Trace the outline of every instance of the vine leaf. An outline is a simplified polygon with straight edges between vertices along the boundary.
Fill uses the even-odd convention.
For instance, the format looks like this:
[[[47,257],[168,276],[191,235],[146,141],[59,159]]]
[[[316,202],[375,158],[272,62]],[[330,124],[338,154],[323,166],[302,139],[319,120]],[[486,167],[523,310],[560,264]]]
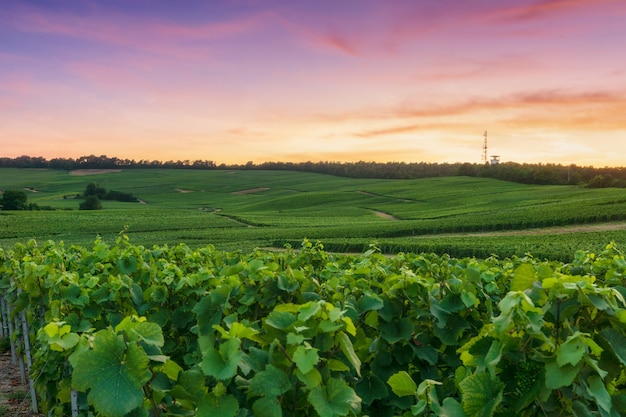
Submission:
[[[569,364],[573,366],[576,366],[584,356],[586,352],[585,346],[582,341],[580,332],[576,332],[569,337],[565,342],[558,347],[556,354],[557,354],[556,359],[557,364],[561,367]]]
[[[491,417],[495,409],[502,400],[504,384],[496,377],[492,377],[488,372],[483,372],[468,376],[459,383],[459,387],[462,395],[462,408],[468,417]]]
[[[318,350],[314,348],[307,348],[303,346],[298,346],[293,355],[293,361],[301,372],[305,374],[312,370],[319,360]]]
[[[417,391],[417,385],[411,377],[406,371],[400,371],[390,377],[387,382],[392,389],[393,392],[399,397],[411,395],[416,395]]]
[[[546,371],[545,376],[545,384],[548,389],[557,389],[562,387],[571,385],[578,374],[581,368],[580,364],[576,366],[567,365],[560,367],[555,361],[551,361],[544,366]]]
[[[358,376],[361,376],[360,370],[361,362],[359,358],[356,354],[352,343],[347,335],[342,331],[338,333],[338,340],[342,351],[354,367]]]
[[[619,332],[612,328],[606,328],[600,333],[613,350],[613,352],[615,355],[623,365],[626,365],[626,338]]]
[[[380,378],[373,374],[371,374],[362,379],[356,384],[355,389],[356,393],[362,398],[363,403],[367,404],[367,405],[371,404],[374,400],[384,398],[388,396],[388,390],[386,385]]]
[[[320,417],[328,417],[345,416],[351,411],[356,414],[360,411],[361,405],[361,400],[352,389],[342,380],[331,378],[326,386],[319,386],[310,391],[307,398],[314,408]]]
[[[453,398],[449,397],[444,399],[439,413],[439,417],[467,417],[461,405]]]
[[[98,412],[107,417],[122,417],[142,405],[144,396],[142,387],[152,377],[148,367],[149,359],[144,350],[136,344],[126,345],[122,337],[118,335],[111,329],[106,329],[95,333],[93,341],[93,349],[80,352],[76,359],[76,364],[72,376],[72,387],[83,392],[89,390],[88,400]]]
[[[232,338],[221,344],[218,350],[212,349],[208,349],[202,352],[203,359],[200,365],[205,375],[212,376],[219,380],[225,380],[235,376],[238,366],[244,354],[239,349],[241,343],[240,339]]]
[[[277,398],[273,397],[264,397],[255,401],[252,406],[253,411],[255,417],[282,417],[282,409],[279,402]]]
[[[532,288],[533,283],[537,280],[536,272],[533,266],[529,264],[522,264],[515,269],[513,278],[511,282],[510,291],[523,291],[527,289]]]
[[[254,396],[261,396],[276,397],[286,392],[291,388],[291,384],[287,375],[281,370],[269,364],[264,371],[259,372],[250,380],[249,391],[249,395]]]
[[[237,399],[230,395],[222,396],[218,398],[215,394],[209,393],[198,404],[196,417],[213,417],[217,416],[224,417],[234,417],[239,409],[239,405]]]
[[[612,402],[611,397],[606,388],[601,378],[596,375],[592,375],[588,380],[588,385],[587,392],[595,398],[597,403],[599,407],[607,413],[610,414],[612,409]]]

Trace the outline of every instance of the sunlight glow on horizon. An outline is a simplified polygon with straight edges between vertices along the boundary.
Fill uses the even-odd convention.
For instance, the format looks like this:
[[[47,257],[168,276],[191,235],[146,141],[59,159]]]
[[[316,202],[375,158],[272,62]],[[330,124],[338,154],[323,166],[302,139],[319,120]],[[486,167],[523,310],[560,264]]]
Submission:
[[[505,2],[494,0],[451,6],[445,2],[392,0],[384,2],[361,0],[308,2],[235,0],[173,5],[165,0],[146,0],[141,8],[120,0],[85,4],[47,0],[6,0],[0,18],[0,156],[78,157],[92,154],[139,160],[211,160],[219,163],[333,161],[480,163],[484,130],[489,131],[489,153],[500,155],[503,162],[626,166],[626,61],[624,51],[626,3],[618,0],[513,0]]]

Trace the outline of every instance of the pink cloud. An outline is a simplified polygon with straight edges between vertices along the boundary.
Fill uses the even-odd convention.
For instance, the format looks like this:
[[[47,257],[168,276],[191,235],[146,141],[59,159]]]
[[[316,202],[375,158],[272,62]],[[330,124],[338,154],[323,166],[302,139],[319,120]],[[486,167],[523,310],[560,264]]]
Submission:
[[[593,10],[605,5],[616,6],[622,10],[626,10],[625,4],[618,0],[543,0],[538,2],[515,4],[500,3],[503,7],[496,7],[485,12],[485,16],[496,20],[509,21],[524,21],[540,19],[562,14],[568,12],[576,12],[580,9],[589,8]]]
[[[248,34],[262,27],[269,17],[264,13],[247,16],[228,21],[192,25],[156,19],[146,20],[134,17],[107,12],[98,13],[97,18],[47,12],[31,8],[24,12],[15,15],[8,24],[23,32],[40,33],[65,36],[161,55],[168,55],[176,58],[194,61],[210,56],[211,50],[207,44],[201,42],[234,37]]]

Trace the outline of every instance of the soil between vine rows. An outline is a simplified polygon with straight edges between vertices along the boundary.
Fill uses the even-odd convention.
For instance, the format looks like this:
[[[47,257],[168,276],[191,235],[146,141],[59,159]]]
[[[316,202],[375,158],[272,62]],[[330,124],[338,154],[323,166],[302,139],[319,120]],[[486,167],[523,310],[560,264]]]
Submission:
[[[38,417],[44,415],[33,412],[30,406],[30,396],[27,384],[22,384],[20,378],[20,374],[18,365],[13,363],[10,352],[0,353],[0,416],[13,417]]]

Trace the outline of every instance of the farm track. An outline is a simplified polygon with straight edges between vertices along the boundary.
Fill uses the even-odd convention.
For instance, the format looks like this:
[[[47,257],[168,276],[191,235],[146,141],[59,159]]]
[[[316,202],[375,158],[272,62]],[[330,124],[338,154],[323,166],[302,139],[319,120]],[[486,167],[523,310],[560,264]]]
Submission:
[[[42,416],[42,414],[34,413],[30,408],[30,397],[28,389],[28,385],[21,384],[18,366],[12,363],[10,352],[0,353],[0,415],[5,415],[9,417],[29,417]]]
[[[614,222],[610,223],[575,225],[562,226],[517,230],[479,232],[457,233],[444,233],[429,235],[425,235],[413,236],[418,239],[444,238],[457,237],[479,237],[502,236],[526,236],[551,235],[577,233],[587,233],[613,231],[626,230],[626,222]]]

